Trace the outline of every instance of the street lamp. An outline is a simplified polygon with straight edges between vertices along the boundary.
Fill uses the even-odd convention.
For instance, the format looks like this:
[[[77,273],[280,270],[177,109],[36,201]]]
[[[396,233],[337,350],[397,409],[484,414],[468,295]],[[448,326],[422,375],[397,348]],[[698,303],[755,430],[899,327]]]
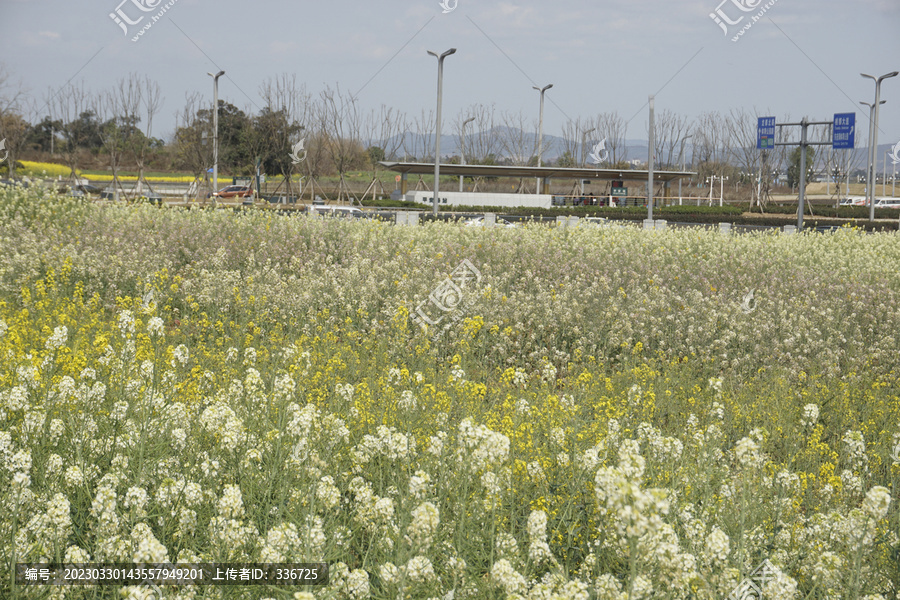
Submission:
[[[869,109],[869,129],[867,155],[867,165],[866,176],[867,180],[866,193],[866,205],[869,205],[869,192],[874,183],[872,177],[871,171],[873,150],[872,149],[873,132],[875,121],[874,110],[875,104],[862,101],[859,103],[870,108]],[[883,100],[878,103],[883,104],[887,102]]]
[[[213,193],[218,192],[218,146],[217,142],[218,128],[218,80],[225,72],[222,70],[215,74],[208,72],[208,75],[214,78],[214,99],[213,122],[214,133],[213,152],[213,158],[214,162],[213,169]],[[213,195],[213,203],[216,204],[216,197]]]
[[[870,221],[874,221],[874,173],[877,149],[877,126],[879,114],[880,96],[880,88],[881,82],[885,79],[897,76],[900,72],[894,71],[883,75],[877,78],[861,72],[861,76],[872,79],[876,84],[876,90],[874,106],[874,120],[871,127],[872,134],[873,134],[870,145],[870,170],[872,174],[868,187],[871,198],[870,211]]]
[[[681,171],[684,172],[685,166],[683,155],[684,148],[685,142],[689,139],[693,137],[693,134],[687,136],[682,139],[681,144],[679,156],[679,161],[681,165]],[[679,206],[682,205],[682,179],[683,178],[679,177],[678,187],[679,201]]]
[[[460,147],[460,152],[461,156],[460,160],[462,165],[466,164],[464,151],[465,128],[467,124],[474,121],[476,117],[470,117],[463,122],[462,127]],[[464,176],[460,174],[459,181],[459,191],[462,192],[464,191]]]
[[[543,124],[544,95],[547,90],[553,87],[553,84],[549,84],[542,88],[533,85],[533,89],[540,91],[540,106],[539,129],[538,165],[537,166],[542,167],[542,146]],[[541,193],[540,186],[540,178],[537,178],[537,182],[538,188],[537,193]]]
[[[440,159],[441,114],[442,98],[442,82],[443,62],[446,57],[455,53],[457,48],[452,48],[439,55],[431,51],[427,51],[428,54],[434,56],[438,59],[437,100],[436,128],[434,184],[433,214],[436,218],[438,214],[439,193]]]

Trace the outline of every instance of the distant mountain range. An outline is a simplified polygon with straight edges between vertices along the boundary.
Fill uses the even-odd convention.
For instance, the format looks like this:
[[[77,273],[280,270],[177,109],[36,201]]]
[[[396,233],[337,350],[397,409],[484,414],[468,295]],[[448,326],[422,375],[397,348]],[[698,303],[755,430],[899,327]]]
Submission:
[[[405,147],[408,151],[408,158],[420,161],[430,161],[434,151],[434,135],[423,135],[408,131],[391,139],[387,147],[399,147],[397,154],[402,161]],[[531,148],[537,148],[537,132],[518,132],[504,126],[497,126],[481,134],[494,136],[497,141],[495,154],[499,159],[507,158],[500,140],[507,138],[522,139],[527,155],[521,161],[526,161],[531,157]],[[564,138],[545,132],[543,137],[544,159],[548,163],[556,161],[564,152],[565,145]],[[648,141],[639,139],[627,139],[624,155],[624,161],[638,160],[646,163],[648,155]],[[441,133],[441,159],[446,160],[460,154],[460,136],[455,134]],[[878,172],[882,172],[886,162],[888,173],[894,167],[890,154],[894,145],[889,143],[878,145],[877,158]],[[859,169],[864,169],[868,148],[858,146],[851,157],[851,163]],[[695,147],[689,142],[684,145],[685,162],[690,165]],[[480,134],[470,132],[466,136],[466,146],[470,155],[473,151],[474,138]],[[584,150],[587,155],[591,152],[592,145],[600,141],[595,138],[588,139]],[[371,141],[368,145],[380,145],[379,141]],[[818,151],[828,151],[827,148],[817,147]],[[425,158],[419,158],[425,151]],[[580,150],[576,159],[580,159]],[[896,168],[900,172],[900,164]]]

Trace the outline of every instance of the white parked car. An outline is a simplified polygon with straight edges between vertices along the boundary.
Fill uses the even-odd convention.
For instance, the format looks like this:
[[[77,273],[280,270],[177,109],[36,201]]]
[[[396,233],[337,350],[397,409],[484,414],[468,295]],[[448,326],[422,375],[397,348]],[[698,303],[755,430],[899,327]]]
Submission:
[[[519,227],[521,225],[517,223],[512,223],[504,219],[498,217],[496,220],[496,226],[500,227],[515,228]],[[485,226],[484,217],[476,217],[465,221],[465,226]]]
[[[900,198],[894,198],[885,197],[881,198],[877,198],[875,204],[875,208],[889,208],[900,209]]]
[[[319,205],[314,205],[309,207],[309,212],[327,216],[340,217],[353,219],[364,218],[364,213],[359,208],[347,206]]]

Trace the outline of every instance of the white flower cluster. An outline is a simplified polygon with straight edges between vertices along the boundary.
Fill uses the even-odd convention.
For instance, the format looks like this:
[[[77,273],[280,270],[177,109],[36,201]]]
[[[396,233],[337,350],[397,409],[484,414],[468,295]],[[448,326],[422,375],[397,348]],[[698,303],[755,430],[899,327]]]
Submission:
[[[862,433],[857,430],[848,430],[844,435],[842,439],[846,447],[848,461],[853,469],[858,470],[864,470],[867,464],[868,458],[866,454],[866,444]]]
[[[750,437],[744,437],[735,444],[734,453],[735,457],[741,467],[748,470],[759,469],[764,463],[764,456],[759,452],[760,448],[758,443]]]
[[[416,455],[415,448],[415,439],[390,427],[382,425],[377,428],[376,435],[364,435],[362,442],[355,448],[354,454],[361,464],[365,464],[374,457],[383,456],[392,460],[405,460]]]
[[[222,448],[233,451],[244,438],[244,425],[242,421],[230,407],[223,401],[217,401],[205,409],[200,415],[200,422],[204,429],[218,441]]]
[[[801,419],[801,426],[805,428],[811,428],[817,423],[819,416],[819,406],[813,403],[808,403],[803,408]]]
[[[323,503],[326,509],[333,509],[339,504],[341,497],[340,491],[335,484],[333,477],[329,476],[323,476],[320,480],[316,492],[316,498]]]
[[[184,367],[187,363],[190,357],[190,353],[188,348],[183,344],[181,344],[173,350],[173,358],[170,364],[174,368],[178,365]]]
[[[712,530],[706,538],[706,545],[705,549],[708,560],[713,563],[724,563],[727,559],[730,549],[730,542],[729,538],[718,526],[714,526]]]
[[[439,512],[436,506],[430,502],[424,502],[411,512],[412,519],[407,529],[408,541],[413,548],[419,551],[426,551],[431,545],[440,521]]]
[[[527,583],[525,577],[515,570],[509,561],[504,558],[495,562],[491,569],[490,575],[492,580],[496,582],[504,590],[507,595],[522,594],[527,590]]]
[[[335,392],[346,402],[351,402],[353,398],[354,392],[354,386],[349,383],[344,384],[337,384],[335,387]]]
[[[324,597],[331,597],[346,598],[350,600],[362,600],[369,597],[370,593],[370,589],[369,576],[367,572],[361,569],[357,569],[350,571],[345,563],[339,562],[329,566],[329,583],[324,593]]]
[[[403,411],[410,411],[414,410],[417,406],[417,402],[413,392],[409,390],[406,390],[401,393],[401,397],[398,403],[398,408]]]
[[[64,346],[68,338],[68,328],[63,325],[55,328],[50,338],[49,337],[45,344],[46,349],[53,351],[57,350]]]
[[[664,490],[654,489],[643,490],[641,485],[645,464],[643,457],[639,454],[637,440],[624,440],[619,450],[619,463],[617,467],[602,467],[597,471],[594,489],[600,512],[610,517],[613,521],[619,534],[633,539],[656,531],[662,526],[661,515],[667,514],[669,509],[668,495]]]
[[[887,513],[891,502],[891,495],[889,490],[882,486],[875,486],[869,490],[863,502],[862,509],[874,519],[879,520],[883,519]]]
[[[471,472],[477,472],[488,467],[501,465],[508,459],[510,444],[509,438],[501,433],[495,432],[483,425],[474,426],[470,419],[466,418],[459,425],[459,438],[460,447],[458,452],[457,459],[466,463]]]
[[[556,563],[546,539],[547,535],[546,529],[548,520],[546,512],[540,510],[536,510],[531,512],[527,521],[527,532],[530,540],[528,550],[529,559],[536,564],[541,564],[547,562]]]
[[[147,331],[151,336],[160,337],[164,336],[164,321],[159,317],[151,317],[148,322]]]
[[[431,485],[431,478],[429,474],[418,469],[410,478],[409,483],[409,495],[416,500],[422,500],[430,491]]]
[[[143,523],[138,523],[133,529],[131,533],[131,537],[133,548],[133,552],[131,560],[138,563],[164,563],[169,561],[169,557],[167,549],[161,544],[147,524]]]

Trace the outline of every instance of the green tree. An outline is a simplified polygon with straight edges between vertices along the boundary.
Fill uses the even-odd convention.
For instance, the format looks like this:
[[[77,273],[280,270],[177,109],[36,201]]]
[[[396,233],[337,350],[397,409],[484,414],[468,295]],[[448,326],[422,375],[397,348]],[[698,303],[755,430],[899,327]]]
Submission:
[[[801,148],[797,147],[790,155],[789,165],[787,173],[788,185],[792,188],[800,183],[800,170]],[[810,181],[814,172],[813,166],[815,162],[815,148],[807,147],[806,166],[807,164],[806,182]]]
[[[556,166],[563,168],[572,168],[577,166],[576,162],[572,155],[570,151],[566,151],[556,160]]]
[[[70,124],[71,140],[75,148],[83,148],[98,152],[103,144],[101,129],[102,125],[93,110],[88,110],[80,113],[78,118]]]
[[[374,167],[378,162],[385,160],[385,152],[383,148],[376,146],[370,146],[367,151],[369,155],[370,161]]]
[[[51,148],[55,150],[55,143],[51,143],[52,136],[56,133],[60,132],[62,128],[62,123],[47,116],[43,118],[40,122],[31,126],[26,135],[25,145],[27,149],[43,152],[51,152]]]

